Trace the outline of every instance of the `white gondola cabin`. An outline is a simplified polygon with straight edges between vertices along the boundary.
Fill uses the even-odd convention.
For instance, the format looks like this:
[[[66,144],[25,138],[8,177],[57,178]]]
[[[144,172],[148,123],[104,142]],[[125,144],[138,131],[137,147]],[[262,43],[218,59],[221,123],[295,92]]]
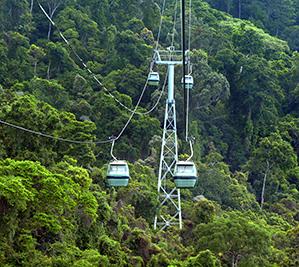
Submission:
[[[107,183],[109,187],[114,187],[127,186],[130,178],[129,169],[128,165],[126,161],[116,160],[109,163],[107,171]]]
[[[154,86],[158,86],[160,82],[160,79],[159,74],[160,73],[151,71],[148,76],[148,84]]]
[[[189,75],[185,75],[185,89],[192,89],[194,84],[193,76]],[[184,78],[183,77],[181,82],[183,86],[184,80]]]
[[[195,164],[191,161],[178,161],[175,167],[174,174],[174,181],[177,188],[193,188],[196,184],[198,178],[197,176],[197,172]]]

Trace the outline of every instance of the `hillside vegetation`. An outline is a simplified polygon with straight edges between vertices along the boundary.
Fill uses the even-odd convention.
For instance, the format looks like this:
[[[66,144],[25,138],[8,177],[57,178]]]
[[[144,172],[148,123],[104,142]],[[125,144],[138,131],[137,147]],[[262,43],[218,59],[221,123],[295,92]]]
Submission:
[[[153,231],[153,221],[157,206],[157,177],[166,94],[162,95],[160,103],[152,113],[145,115],[136,114],[119,140],[115,143],[114,154],[120,159],[128,159],[131,175],[129,186],[122,188],[107,188],[105,182],[107,163],[111,160],[110,143],[96,144],[92,142],[118,135],[132,113],[117,103],[115,98],[133,110],[146,80],[160,22],[163,0],[39,0],[1,0],[0,6],[0,267],[22,266],[89,267],[93,266],[202,267],[265,267],[294,267],[299,266],[299,70],[299,29],[299,0],[269,1],[213,1],[192,0],[191,55],[194,84],[192,91],[190,113],[190,133],[195,137],[194,158],[198,168],[199,180],[194,190],[182,190],[182,212],[184,225],[181,231],[174,227],[159,232]],[[181,71],[178,67],[176,71],[176,97],[180,154],[183,159],[189,151],[183,135],[183,91],[180,84]],[[165,48],[170,44],[176,0],[166,0],[159,46]],[[144,94],[138,112],[144,112],[152,108],[159,97],[160,89],[149,87]],[[11,127],[5,122],[56,137],[52,139]],[[180,48],[180,29],[178,16],[173,45]],[[39,7],[39,1],[58,27],[52,26]],[[100,86],[78,58],[77,53],[104,86]],[[61,142],[57,138],[82,141],[86,143]],[[58,31],[60,30],[73,48],[67,45]],[[165,78],[166,69],[160,67],[160,75]],[[115,97],[108,95],[104,87]]]

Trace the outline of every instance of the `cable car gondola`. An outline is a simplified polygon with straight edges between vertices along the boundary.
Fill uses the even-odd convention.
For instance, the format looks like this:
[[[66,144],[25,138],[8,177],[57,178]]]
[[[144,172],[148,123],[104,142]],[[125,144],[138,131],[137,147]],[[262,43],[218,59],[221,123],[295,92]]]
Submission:
[[[148,76],[148,84],[154,86],[158,86],[160,81],[159,73],[157,72],[155,72],[151,71]]]
[[[194,76],[189,75],[185,75],[185,89],[192,89],[193,87],[194,82],[193,77]],[[184,83],[184,78],[182,78],[182,82],[181,80],[182,86]]]
[[[109,163],[107,171],[107,183],[109,187],[116,187],[127,186],[130,178],[129,169],[128,165],[126,161],[116,160]]]
[[[197,171],[195,165],[192,161],[178,161],[175,167],[174,174],[174,181],[177,188],[192,188],[194,187],[196,183],[198,178],[197,175]]]

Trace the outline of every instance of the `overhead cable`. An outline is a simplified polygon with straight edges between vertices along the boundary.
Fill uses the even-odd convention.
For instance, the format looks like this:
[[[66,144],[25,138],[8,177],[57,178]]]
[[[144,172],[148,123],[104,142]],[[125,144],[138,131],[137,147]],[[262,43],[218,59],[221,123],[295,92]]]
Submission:
[[[134,109],[126,123],[116,137],[109,138],[105,140],[87,141],[81,141],[70,139],[57,137],[57,136],[52,135],[30,129],[11,123],[7,122],[3,120],[0,120],[0,124],[2,124],[19,130],[33,134],[63,142],[79,144],[101,144],[110,143],[114,142],[120,138],[130,123],[138,108],[145,91],[147,84],[144,87],[136,105]]]
[[[190,52],[191,50],[191,38],[192,22],[192,0],[189,0],[189,18],[188,25],[189,23],[188,28],[188,53],[189,51],[188,60],[188,74],[190,74],[191,70]]]
[[[159,49],[158,48],[161,34],[162,24],[163,24],[163,20],[165,9],[166,0],[164,0],[162,6],[161,16],[159,26],[157,38],[155,50]]]
[[[69,46],[73,53],[80,62],[82,65],[99,85],[105,90],[108,95],[112,98],[122,107],[132,113],[139,114],[139,115],[148,114],[152,112],[155,108],[151,108],[150,111],[144,112],[139,112],[135,111],[124,104],[107,89],[104,85],[88,67],[87,65],[76,51],[69,41],[67,39],[59,28],[51,18],[40,3],[41,2],[37,1],[40,8],[51,24],[57,29],[59,34],[66,44]],[[158,47],[163,19],[163,15],[165,10],[165,1],[167,0],[164,0],[162,10],[159,28],[157,40],[156,47]],[[154,104],[154,107],[158,107],[157,106],[160,100],[160,98],[159,97],[157,103]],[[148,80],[148,76],[146,82],[147,85]],[[153,59],[151,60],[154,60],[154,56]]]
[[[184,113],[184,117],[185,131],[186,141],[188,137],[187,128],[186,130],[187,120],[187,90],[185,84],[186,68],[185,63],[186,65],[186,59],[185,50],[186,52],[185,44],[186,46],[185,39],[185,0],[181,0],[181,30],[181,44],[182,52],[183,64],[182,68],[183,76],[183,80],[184,104],[184,109],[183,107]]]
[[[105,140],[87,141],[80,141],[71,139],[63,138],[48,134],[30,129],[11,123],[7,122],[3,120],[0,120],[0,124],[1,124],[26,132],[40,136],[52,139],[63,142],[79,144],[98,144],[113,143],[120,138],[130,123],[134,115],[138,113],[141,114],[148,114],[154,110],[158,104],[161,98],[165,88],[168,74],[166,75],[161,93],[158,98],[158,100],[154,106],[148,111],[143,113],[137,112],[139,106],[146,89],[148,81],[148,78],[133,111],[123,104],[113,95],[103,85],[87,66],[73,48],[68,41],[64,36],[61,31],[57,28],[62,39],[69,45],[76,56],[87,70],[91,74],[93,74],[93,78],[108,92],[110,96],[114,98],[116,102],[120,104],[131,112],[131,114],[128,120],[122,129],[116,137],[109,138]],[[52,25],[57,27],[53,20],[49,16],[40,3],[37,1],[39,6],[48,19]],[[163,6],[163,11],[165,7],[165,0],[164,1]],[[158,39],[160,38],[160,28],[159,30]],[[161,28],[161,22],[160,25]]]
[[[173,25],[172,32],[171,47],[175,46],[174,45],[175,35],[176,26],[177,14],[178,3],[178,0],[176,0],[175,4],[174,13]]]
[[[59,141],[70,143],[81,144],[100,144],[109,143],[113,141],[108,139],[107,140],[99,141],[79,141],[70,139],[62,138],[44,133],[36,131],[20,126],[14,124],[1,120],[0,119],[0,123],[7,126],[20,130],[26,132],[44,137],[52,139]]]
[[[191,34],[192,8],[192,0],[189,0],[189,9],[188,34],[188,56],[187,61],[188,59],[187,67],[187,71],[189,76],[191,73],[191,63],[190,59],[191,43]],[[189,116],[190,98],[190,89],[188,89],[186,93],[186,113],[185,128],[185,132],[186,142],[189,136]],[[185,75],[184,77],[184,82],[185,80]],[[185,87],[184,90],[186,91]]]

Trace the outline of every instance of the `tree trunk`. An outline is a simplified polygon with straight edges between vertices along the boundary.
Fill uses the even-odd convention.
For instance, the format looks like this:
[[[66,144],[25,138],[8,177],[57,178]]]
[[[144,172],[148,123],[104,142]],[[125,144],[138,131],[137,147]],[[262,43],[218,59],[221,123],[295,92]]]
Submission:
[[[34,77],[36,77],[37,69],[37,62],[35,62],[34,65]]]
[[[239,19],[241,19],[242,11],[242,1],[240,0],[238,2],[238,15]]]
[[[34,0],[31,0],[30,8],[30,12],[31,14],[33,10]]]
[[[47,79],[50,80],[50,70],[51,66],[51,62],[50,60],[48,65],[47,72]]]
[[[261,209],[263,209],[264,199],[265,188],[267,176],[270,168],[268,159],[267,161],[267,167],[265,172],[264,175],[262,190],[261,195],[261,204],[260,202]]]
[[[239,259],[239,255],[234,256],[236,255],[232,255],[232,267],[237,267]]]
[[[229,0],[227,0],[226,5],[226,12],[230,14],[231,8],[231,1]]]
[[[52,6],[49,2],[48,5],[48,15],[50,18],[52,20],[56,11],[61,4],[61,1],[60,1],[56,3],[52,3]],[[48,33],[48,40],[50,40],[51,32],[52,28],[52,24],[53,23],[49,22]]]
[[[52,26],[51,22],[49,22],[48,31],[48,36],[47,34],[48,40],[50,40],[51,32]]]

